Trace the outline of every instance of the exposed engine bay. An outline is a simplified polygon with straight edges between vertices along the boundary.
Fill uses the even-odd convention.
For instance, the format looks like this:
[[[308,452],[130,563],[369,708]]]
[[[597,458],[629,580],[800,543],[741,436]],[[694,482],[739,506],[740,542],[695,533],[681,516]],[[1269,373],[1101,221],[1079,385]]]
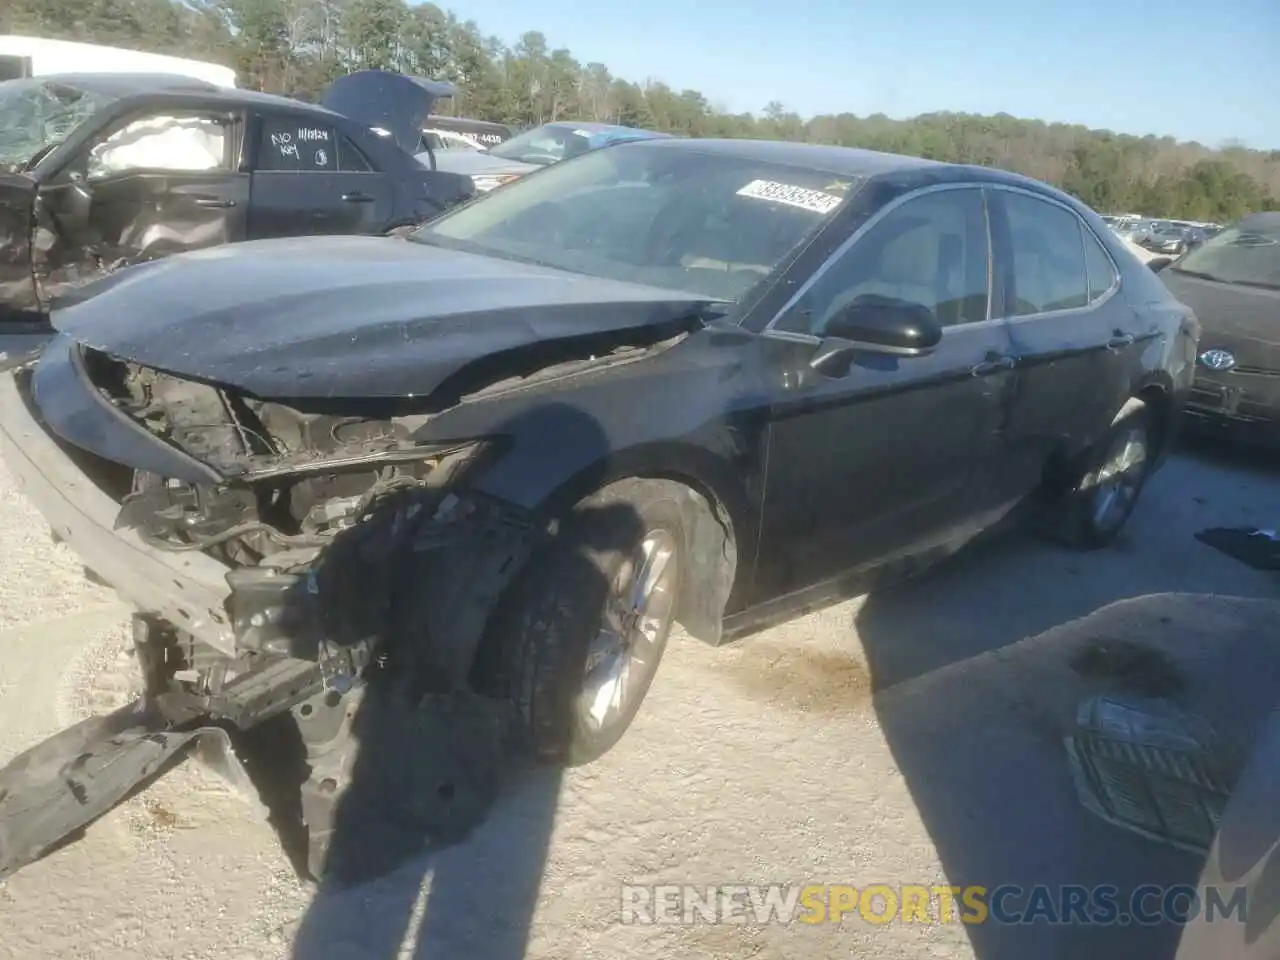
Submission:
[[[82,450],[67,453],[119,510],[114,523],[157,551],[179,555],[197,551],[217,561],[229,590],[220,609],[198,607],[219,624],[212,637],[182,608],[183,625],[144,606],[134,618],[134,649],[143,677],[143,696],[104,727],[72,731],[7,767],[0,779],[0,878],[32,861],[193,748],[234,780],[261,789],[235,746],[244,734],[285,728],[301,762],[287,806],[271,809],[274,822],[304,827],[303,870],[313,876],[355,875],[371,849],[368,830],[396,822],[398,834],[381,847],[387,857],[404,855],[404,836],[441,838],[469,829],[490,805],[504,752],[524,749],[511,700],[483,692],[475,671],[493,612],[530,555],[555,529],[555,522],[475,491],[467,478],[502,450],[493,437],[430,443],[414,438],[424,424],[458,403],[650,357],[689,335],[686,320],[679,326],[526,349],[471,374],[424,400],[266,401],[224,386],[189,379],[80,347],[80,375],[102,399],[139,428],[208,468],[208,482],[190,482],[123,466]],[[478,773],[474,760],[481,753],[496,758]]]
[[[279,403],[260,401],[220,388],[90,353],[92,379],[113,403],[152,433],[229,477],[227,483],[214,487],[172,481],[137,471],[122,504],[121,525],[133,527],[152,545],[167,550],[205,550],[234,567],[268,564],[287,567],[307,560],[381,496],[396,489],[419,486],[440,463],[442,451],[424,448],[409,441],[410,430],[427,419],[423,415],[383,420],[302,412]]]
[[[422,446],[407,439],[421,415],[383,419],[311,414],[86,352],[86,371],[102,394],[137,423],[227,476],[224,484],[194,485],[136,471],[118,479],[119,525],[131,528],[149,545],[168,551],[203,551],[225,563],[235,650],[216,649],[188,632],[145,612],[134,616],[134,649],[143,677],[143,698],[97,725],[75,728],[16,761],[0,776],[0,878],[39,857],[61,839],[120,801],[130,789],[194,749],[242,788],[262,790],[233,745],[248,731],[281,730],[300,748],[301,770],[289,783],[294,799],[270,811],[282,834],[301,827],[306,840],[298,867],[315,877],[357,873],[370,851],[364,840],[333,847],[335,824],[346,818],[376,826],[390,814],[412,835],[437,837],[470,827],[487,806],[488,784],[426,782],[411,795],[369,784],[370,751],[399,776],[451,777],[458,764],[440,760],[462,749],[502,752],[511,727],[510,704],[473,693],[467,680],[489,613],[536,540],[530,519],[501,504],[449,491],[463,468],[485,452],[484,443]],[[405,851],[405,841],[393,838],[379,856]]]

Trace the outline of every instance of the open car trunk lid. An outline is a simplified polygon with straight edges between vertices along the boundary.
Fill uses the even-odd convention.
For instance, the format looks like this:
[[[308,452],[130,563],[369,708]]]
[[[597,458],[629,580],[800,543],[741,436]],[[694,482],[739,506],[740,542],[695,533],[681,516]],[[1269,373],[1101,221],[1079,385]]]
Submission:
[[[408,153],[416,153],[428,118],[438,99],[455,96],[453,84],[379,70],[362,70],[337,79],[326,89],[321,99],[321,105],[388,136]]]

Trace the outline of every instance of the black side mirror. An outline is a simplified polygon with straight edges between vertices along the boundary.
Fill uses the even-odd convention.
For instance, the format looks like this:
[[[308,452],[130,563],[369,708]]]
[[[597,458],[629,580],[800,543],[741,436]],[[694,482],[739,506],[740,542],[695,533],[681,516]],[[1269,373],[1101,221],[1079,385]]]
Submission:
[[[1147,262],[1148,267],[1155,273],[1159,273],[1175,261],[1176,258],[1170,257],[1156,257]]]
[[[842,309],[828,321],[823,332],[824,345],[809,365],[820,372],[833,372],[859,351],[901,357],[917,357],[930,353],[942,339],[942,328],[931,311],[923,305],[875,295],[864,295]]]

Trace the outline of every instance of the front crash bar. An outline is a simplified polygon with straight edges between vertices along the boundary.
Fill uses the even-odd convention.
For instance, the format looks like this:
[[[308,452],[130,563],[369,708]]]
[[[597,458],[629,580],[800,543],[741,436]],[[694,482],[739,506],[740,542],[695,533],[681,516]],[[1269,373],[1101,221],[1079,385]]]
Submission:
[[[0,771],[0,880],[53,851],[182,758],[190,749],[249,798],[258,795],[237,757],[225,729],[208,726],[178,730],[139,700],[110,714],[91,717],[51,737],[16,757]]]

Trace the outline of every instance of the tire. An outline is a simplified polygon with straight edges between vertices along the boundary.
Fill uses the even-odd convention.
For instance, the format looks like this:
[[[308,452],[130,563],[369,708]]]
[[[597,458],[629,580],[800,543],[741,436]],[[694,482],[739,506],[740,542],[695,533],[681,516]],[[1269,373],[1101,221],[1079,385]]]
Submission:
[[[1145,485],[1155,456],[1155,424],[1150,409],[1141,401],[1133,397],[1121,410],[1104,436],[1083,458],[1066,490],[1048,503],[1044,531],[1061,543],[1083,550],[1099,549],[1113,542],[1127,523]],[[1114,483],[1106,483],[1107,476],[1117,477]],[[1121,468],[1118,475],[1113,470]]]
[[[513,700],[539,761],[574,766],[597,760],[618,742],[636,715],[656,673],[670,633],[688,552],[681,486],[670,481],[629,479],[608,485],[576,506],[544,549],[535,554],[504,595],[488,625],[472,678],[479,691]],[[614,603],[632,582],[655,570],[664,551],[668,557],[660,572],[661,590],[652,591],[649,620],[635,611],[632,629],[601,629],[620,622]],[[611,664],[619,669],[621,697],[610,701],[605,715],[589,707],[588,679],[607,676]],[[634,660],[621,656],[615,645],[637,654]],[[618,689],[605,683],[600,690]]]

